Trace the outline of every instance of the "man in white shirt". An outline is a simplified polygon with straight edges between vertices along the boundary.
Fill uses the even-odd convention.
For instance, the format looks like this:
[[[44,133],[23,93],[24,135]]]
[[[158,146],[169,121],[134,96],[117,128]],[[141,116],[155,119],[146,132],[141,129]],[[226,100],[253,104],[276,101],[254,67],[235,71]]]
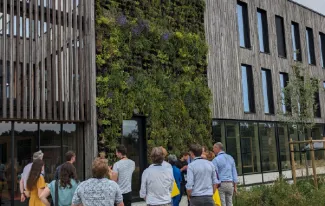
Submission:
[[[20,186],[21,198],[21,202],[24,202],[26,200],[26,196],[25,196],[24,192],[26,188],[27,179],[28,179],[31,168],[33,163],[31,162],[24,167],[23,172],[21,175]],[[33,156],[33,161],[38,160],[36,159],[40,159],[42,160],[44,155],[41,150],[39,151],[34,153]],[[40,174],[43,175],[45,174]]]
[[[123,197],[123,201],[125,206],[131,206],[132,200],[132,175],[135,169],[135,162],[127,158],[127,150],[125,146],[121,145],[116,148],[116,155],[120,160],[114,164],[113,169],[113,170],[116,174],[112,176],[112,180],[116,181],[122,193]]]

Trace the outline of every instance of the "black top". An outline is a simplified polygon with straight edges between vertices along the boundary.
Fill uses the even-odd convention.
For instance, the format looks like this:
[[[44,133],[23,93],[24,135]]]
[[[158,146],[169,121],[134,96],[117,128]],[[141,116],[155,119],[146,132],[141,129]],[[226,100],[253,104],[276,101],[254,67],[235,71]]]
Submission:
[[[182,168],[187,165],[188,165],[188,162],[186,160],[184,161],[179,160],[176,164],[177,168],[181,169]],[[185,179],[184,175],[187,174],[187,170],[185,170],[181,172],[183,182],[182,180],[182,183],[185,183]]]

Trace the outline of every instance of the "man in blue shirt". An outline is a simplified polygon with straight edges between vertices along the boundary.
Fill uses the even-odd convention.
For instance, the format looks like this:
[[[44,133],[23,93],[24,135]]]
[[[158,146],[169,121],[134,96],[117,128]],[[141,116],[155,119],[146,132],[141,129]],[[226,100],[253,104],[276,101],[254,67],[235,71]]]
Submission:
[[[190,199],[190,206],[215,206],[214,202],[212,197],[217,187],[218,179],[217,181],[216,171],[214,165],[209,161],[201,158],[202,152],[202,147],[199,145],[191,145],[190,150],[190,156],[193,161],[188,165],[187,174],[187,182],[186,186],[188,198]]]
[[[221,201],[222,206],[232,206],[232,198],[235,191],[236,194],[238,180],[235,162],[232,156],[231,156],[227,154],[223,151],[223,144],[219,142],[214,145],[213,150],[216,155],[216,156],[212,162],[216,169],[216,170],[218,177],[218,181],[219,193]]]

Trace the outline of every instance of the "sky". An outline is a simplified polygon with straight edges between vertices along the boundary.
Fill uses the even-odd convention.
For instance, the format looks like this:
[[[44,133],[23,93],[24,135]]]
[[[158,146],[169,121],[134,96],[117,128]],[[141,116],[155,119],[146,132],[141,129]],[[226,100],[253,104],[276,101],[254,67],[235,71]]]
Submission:
[[[293,0],[299,3],[316,11],[325,15],[325,0]]]

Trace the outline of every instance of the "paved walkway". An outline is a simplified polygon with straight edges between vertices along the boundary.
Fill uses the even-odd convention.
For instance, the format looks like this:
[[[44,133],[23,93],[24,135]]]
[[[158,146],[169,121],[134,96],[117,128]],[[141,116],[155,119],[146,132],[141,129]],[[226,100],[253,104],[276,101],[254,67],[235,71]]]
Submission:
[[[180,202],[180,206],[187,206],[188,204],[187,203],[187,199],[185,195],[182,199],[181,204]],[[145,202],[139,202],[137,203],[132,203],[132,206],[146,206]]]

